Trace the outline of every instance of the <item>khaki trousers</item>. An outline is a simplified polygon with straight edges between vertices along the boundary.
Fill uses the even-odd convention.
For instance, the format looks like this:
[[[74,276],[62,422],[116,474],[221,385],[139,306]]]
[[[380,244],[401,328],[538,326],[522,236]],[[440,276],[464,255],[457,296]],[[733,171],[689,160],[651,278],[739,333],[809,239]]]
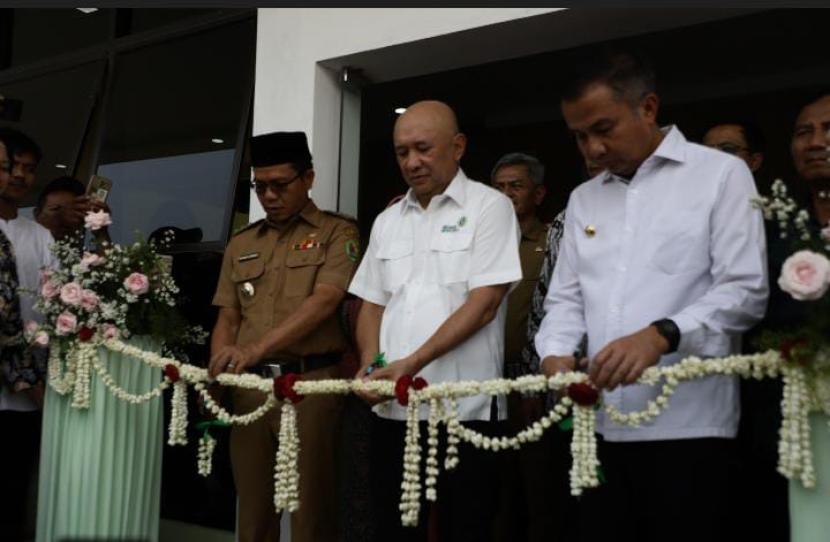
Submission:
[[[345,397],[337,395],[316,395],[307,397],[297,404],[297,423],[300,440],[299,467],[300,477],[299,484],[300,508],[291,516],[291,532],[293,542],[323,542],[339,540],[337,488],[337,443],[343,406]],[[230,446],[232,469],[238,496],[238,542],[266,542],[279,541],[279,516],[274,509],[274,472],[282,402],[249,426],[234,426],[231,431]],[[235,413],[240,414],[252,411],[264,402],[263,394],[257,391],[234,388],[232,392]],[[339,378],[338,365],[305,373],[302,379],[313,380]]]

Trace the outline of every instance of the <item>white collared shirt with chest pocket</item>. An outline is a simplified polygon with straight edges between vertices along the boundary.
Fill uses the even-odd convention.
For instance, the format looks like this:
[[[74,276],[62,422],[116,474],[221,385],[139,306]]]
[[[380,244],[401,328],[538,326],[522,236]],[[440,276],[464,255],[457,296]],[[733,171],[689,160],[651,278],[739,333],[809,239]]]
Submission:
[[[486,286],[515,283],[522,277],[518,247],[520,231],[511,202],[500,193],[485,185],[469,180],[460,170],[443,194],[434,197],[427,208],[423,209],[410,191],[405,198],[379,215],[373,226],[367,251],[349,288],[350,292],[368,301],[385,307],[380,330],[380,348],[389,361],[401,359],[418,349],[466,300],[471,290]],[[427,365],[419,374],[429,383],[499,378],[502,373],[506,301],[503,301],[496,318],[454,349]],[[459,413],[462,420],[490,420],[491,397],[477,396],[459,400]],[[405,420],[405,410],[392,400],[374,408],[381,417]],[[499,398],[499,417],[504,418],[504,398]]]

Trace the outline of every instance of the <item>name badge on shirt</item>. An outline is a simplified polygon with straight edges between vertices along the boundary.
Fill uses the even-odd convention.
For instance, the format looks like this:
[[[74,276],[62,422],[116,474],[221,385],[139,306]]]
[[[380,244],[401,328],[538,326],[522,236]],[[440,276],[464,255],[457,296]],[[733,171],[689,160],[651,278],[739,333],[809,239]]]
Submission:
[[[467,216],[463,216],[458,220],[457,224],[452,224],[444,225],[441,230],[442,233],[448,233],[457,232],[466,225],[467,221]]]
[[[255,253],[251,253],[240,256],[238,259],[239,262],[243,262],[255,259],[259,257],[259,253],[257,252],[253,252]]]

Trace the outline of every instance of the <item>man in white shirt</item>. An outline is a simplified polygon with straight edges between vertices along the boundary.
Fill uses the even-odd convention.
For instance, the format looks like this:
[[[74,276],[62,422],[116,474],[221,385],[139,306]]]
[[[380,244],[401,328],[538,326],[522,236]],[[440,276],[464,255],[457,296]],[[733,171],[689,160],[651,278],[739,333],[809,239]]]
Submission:
[[[511,284],[522,278],[518,247],[520,231],[510,199],[488,186],[468,179],[458,165],[466,146],[465,136],[459,132],[454,112],[442,102],[427,101],[414,104],[396,120],[393,139],[399,167],[410,188],[405,197],[380,214],[373,225],[369,246],[348,291],[363,299],[356,330],[361,357],[360,377],[365,377],[376,354],[382,351],[391,364],[372,372],[367,378],[396,380],[404,375],[420,375],[430,384],[451,381],[492,379],[502,375],[506,296]],[[494,453],[461,445],[459,467],[439,477],[438,517],[441,537],[448,540],[480,540],[488,537],[496,501],[495,490],[497,459]],[[372,443],[373,501],[378,520],[378,538],[385,540],[425,540],[428,507],[423,503],[417,529],[401,527],[399,505],[406,410],[393,401],[383,402],[374,394],[364,394],[364,400],[376,404]],[[477,396],[458,400],[459,418],[475,429],[494,434],[505,414],[504,397]]]
[[[0,134],[0,139],[6,146],[10,163],[9,178],[6,188],[0,195],[0,228],[10,241],[14,250],[18,277],[20,287],[33,293],[40,290],[40,269],[45,266],[54,266],[56,261],[49,248],[53,241],[51,234],[44,227],[29,219],[18,214],[18,208],[35,183],[35,170],[41,156],[40,150],[35,142],[20,132],[5,128]],[[33,510],[28,510],[27,490],[32,487],[37,465],[41,423],[39,409],[42,403],[43,383],[23,391],[14,392],[5,386],[0,386],[0,424],[6,437],[0,453],[0,463],[10,466],[0,492],[0,514],[13,524],[9,527],[20,529],[24,522],[32,523]],[[21,314],[23,321],[40,320],[40,316],[33,310],[36,294],[23,292],[20,296]]]
[[[660,129],[656,120],[659,102],[651,69],[638,55],[606,52],[581,60],[562,98],[563,116],[584,155],[607,170],[575,189],[569,200],[562,246],[545,304],[547,312],[535,340],[545,374],[575,369],[574,351],[587,332],[587,364],[592,383],[603,391],[602,400],[624,412],[643,410],[660,388],[633,384],[648,366],[672,364],[687,356],[725,356],[734,352],[738,337],[763,317],[768,293],[763,216],[749,203],[756,190],[749,170],[743,160],[686,141],[676,126]],[[589,518],[583,524],[589,539],[650,540],[722,540],[729,530],[732,465],[736,457],[735,438],[739,416],[738,385],[736,377],[714,376],[680,384],[662,415],[638,428],[616,425],[599,411],[598,430],[603,436],[599,451],[606,482],[582,502]]]

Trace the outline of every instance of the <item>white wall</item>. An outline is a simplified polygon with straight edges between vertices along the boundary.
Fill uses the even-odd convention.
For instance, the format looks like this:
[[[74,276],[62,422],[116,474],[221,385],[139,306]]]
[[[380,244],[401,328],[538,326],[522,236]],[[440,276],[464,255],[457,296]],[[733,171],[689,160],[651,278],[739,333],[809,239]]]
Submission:
[[[305,131],[309,137],[317,178],[312,194],[319,207],[333,209],[337,207],[336,188],[339,141],[340,95],[337,70],[319,65],[326,60],[488,25],[554,12],[557,8],[453,8],[431,9],[405,8],[267,8],[258,10],[256,77],[253,134],[277,131]],[[261,218],[264,214],[252,194],[251,221]]]

